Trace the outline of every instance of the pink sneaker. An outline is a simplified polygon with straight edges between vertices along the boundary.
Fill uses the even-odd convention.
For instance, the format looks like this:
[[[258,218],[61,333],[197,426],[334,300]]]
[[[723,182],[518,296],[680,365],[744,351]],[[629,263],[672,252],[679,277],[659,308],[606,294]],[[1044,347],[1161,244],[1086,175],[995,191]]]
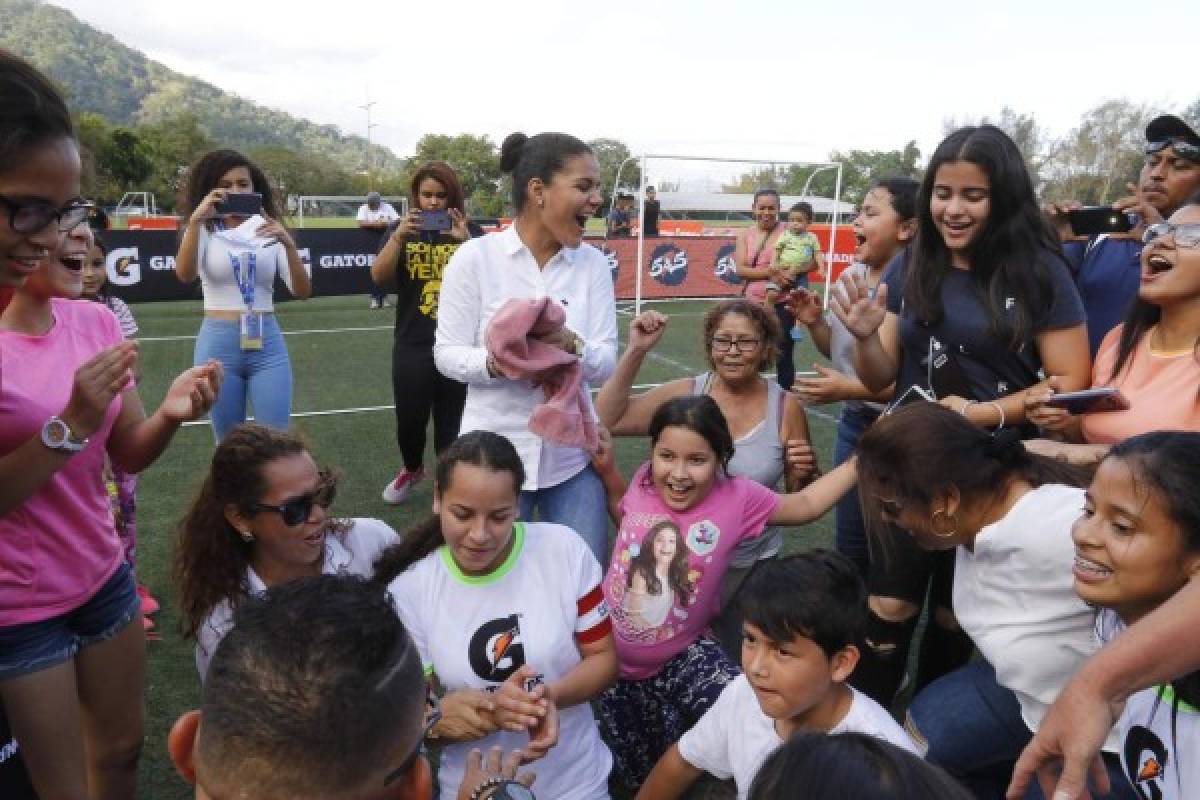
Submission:
[[[160,610],[160,605],[156,599],[152,597],[146,587],[142,584],[138,584],[136,590],[141,602],[141,613],[148,616],[155,614]]]
[[[382,500],[391,505],[402,504],[407,497],[413,485],[424,478],[424,470],[420,466],[417,470],[410,472],[404,467],[398,472],[395,479],[386,486],[382,493]]]

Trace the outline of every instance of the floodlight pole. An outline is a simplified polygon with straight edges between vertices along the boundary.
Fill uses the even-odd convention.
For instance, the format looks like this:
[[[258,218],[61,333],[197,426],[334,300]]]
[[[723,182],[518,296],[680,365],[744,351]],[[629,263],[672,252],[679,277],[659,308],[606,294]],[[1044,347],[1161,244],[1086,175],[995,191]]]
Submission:
[[[372,161],[372,129],[377,126],[371,122],[371,111],[376,102],[370,101],[368,95],[368,101],[363,105],[358,107],[366,112],[367,122],[366,128],[367,136],[366,159],[367,187],[369,193],[373,188]]]

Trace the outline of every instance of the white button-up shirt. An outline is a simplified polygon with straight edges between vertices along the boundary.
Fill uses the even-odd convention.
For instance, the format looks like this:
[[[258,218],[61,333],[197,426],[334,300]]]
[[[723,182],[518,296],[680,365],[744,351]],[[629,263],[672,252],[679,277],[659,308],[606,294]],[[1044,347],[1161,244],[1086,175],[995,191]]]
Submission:
[[[470,386],[459,431],[488,430],[510,438],[522,460],[526,474],[525,491],[554,486],[576,475],[587,465],[589,456],[584,450],[551,444],[529,431],[528,423],[535,407],[545,401],[544,390],[527,382],[493,377],[488,374],[484,334],[492,318],[507,301],[516,298],[552,298],[565,308],[566,326],[583,340],[581,391],[591,407],[588,385],[601,385],[614,371],[617,351],[617,335],[613,281],[606,257],[592,245],[560,249],[540,270],[531,252],[520,239],[515,225],[503,231],[468,240],[453,255],[444,272],[440,294],[434,357],[440,373]]]

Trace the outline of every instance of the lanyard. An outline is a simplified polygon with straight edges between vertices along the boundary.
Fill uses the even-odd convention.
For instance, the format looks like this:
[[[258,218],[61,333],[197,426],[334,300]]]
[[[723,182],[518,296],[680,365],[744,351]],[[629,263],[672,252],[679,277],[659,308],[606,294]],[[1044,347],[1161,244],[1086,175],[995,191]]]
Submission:
[[[242,255],[247,258],[246,281],[242,281],[241,260],[237,254],[229,253],[232,270],[240,292],[248,311],[253,311],[255,297],[256,261],[257,252],[253,251],[245,251]]]

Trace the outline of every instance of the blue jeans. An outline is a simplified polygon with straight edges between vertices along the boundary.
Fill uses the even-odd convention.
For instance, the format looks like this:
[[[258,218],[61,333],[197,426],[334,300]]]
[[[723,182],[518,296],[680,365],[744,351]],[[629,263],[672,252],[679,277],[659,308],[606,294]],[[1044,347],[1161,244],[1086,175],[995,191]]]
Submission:
[[[224,368],[224,381],[211,411],[211,421],[218,444],[232,428],[246,420],[248,399],[253,409],[255,421],[282,430],[288,429],[292,392],[292,373],[286,345],[274,314],[263,315],[263,349],[243,351],[240,346],[240,327],[237,321],[204,318],[195,346],[194,365],[202,365],[212,358],[220,361]]]
[[[835,539],[837,551],[851,560],[859,569],[860,573],[865,579],[868,567],[868,539],[857,486],[839,500],[836,505]],[[880,416],[878,411],[861,407],[855,408],[846,407],[838,420],[834,456],[834,467],[838,466],[847,461],[853,454],[859,439],[866,430]]]
[[[906,726],[916,739],[928,742],[926,760],[943,768],[960,779],[979,798],[1003,798],[1015,761],[1033,736],[1022,717],[1019,703],[1014,692],[999,685],[993,667],[985,661],[977,661],[950,673],[931,683],[916,696],[909,707]],[[1116,759],[1106,756],[1105,761],[1113,791],[1104,797],[1133,800],[1137,799]],[[1035,782],[1026,793],[1027,800],[1043,800],[1044,796]]]
[[[532,522],[535,509],[539,521],[562,524],[576,531],[596,558],[602,570],[607,569],[608,555],[608,527],[607,496],[600,479],[590,464],[579,473],[567,480],[554,486],[519,492],[519,518]]]

